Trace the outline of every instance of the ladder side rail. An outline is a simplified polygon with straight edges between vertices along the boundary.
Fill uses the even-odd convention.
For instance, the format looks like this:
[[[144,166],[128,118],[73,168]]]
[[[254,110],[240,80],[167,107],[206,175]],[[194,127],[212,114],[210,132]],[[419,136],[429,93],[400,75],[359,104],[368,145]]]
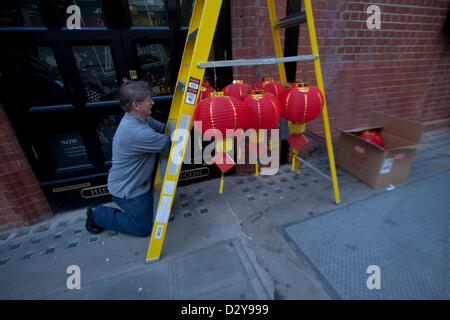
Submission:
[[[276,57],[279,58],[283,57],[283,52],[282,52],[280,36],[279,28],[275,25],[277,22],[277,15],[274,0],[267,0],[267,4],[268,8],[271,27],[272,35],[274,43]],[[286,73],[284,63],[278,63],[278,69],[281,83],[284,85],[287,83],[286,77]]]
[[[170,127],[173,127],[178,121],[179,107],[184,96],[185,86],[180,86],[181,80],[185,81],[187,71],[186,66],[187,62],[191,60],[191,56],[183,54],[181,61],[174,92],[172,99],[171,106],[166,127],[165,134],[171,136]],[[160,159],[157,166],[155,179],[153,184],[154,204],[154,217],[155,219],[159,207],[164,177],[167,169],[167,165],[170,154],[168,155],[160,154]],[[193,14],[196,12],[202,12],[205,0],[200,1],[195,1],[188,29],[187,38],[184,46],[183,53],[192,52],[187,48],[193,45],[189,38],[198,28],[200,21],[200,16]],[[156,218],[152,229],[156,230]],[[172,143],[171,152],[173,147]]]
[[[205,70],[197,67],[197,62],[207,60],[212,43],[222,3],[222,0],[211,1],[205,0],[197,0],[194,7],[189,30],[192,32],[198,28],[196,37],[187,40],[183,54],[182,63],[177,80],[186,79],[186,84],[185,89],[181,96],[183,98],[176,101],[172,101],[171,111],[170,112],[172,116],[176,115],[177,120],[175,129],[174,140],[171,147],[169,158],[169,162],[162,183],[162,190],[158,205],[156,216],[146,260],[148,262],[159,261],[160,256],[169,218],[173,203],[186,147],[189,139],[190,128],[192,127],[193,116],[195,105],[201,91],[198,91],[193,105],[186,102],[187,89],[190,78],[195,78],[199,80],[198,87],[200,89]],[[171,187],[166,188],[166,184]],[[178,87],[176,90],[181,91]]]
[[[305,11],[307,16],[307,22],[312,51],[312,54],[319,56],[319,58],[314,60],[314,64],[316,79],[317,84],[323,95],[324,101],[324,105],[322,111],[322,115],[324,128],[329,161],[335,200],[336,205],[340,202],[339,188],[338,185],[333,149],[330,130],[329,121],[326,102],[326,98],[324,88],[319,54],[318,47],[311,3],[311,0],[304,0]]]

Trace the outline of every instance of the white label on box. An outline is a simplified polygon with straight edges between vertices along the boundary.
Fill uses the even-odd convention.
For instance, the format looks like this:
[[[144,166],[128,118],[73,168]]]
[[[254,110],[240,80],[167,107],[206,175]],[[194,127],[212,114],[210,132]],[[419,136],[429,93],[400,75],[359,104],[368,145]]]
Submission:
[[[157,212],[156,222],[163,223],[167,223],[170,212],[170,206],[172,198],[172,197],[163,195]]]
[[[389,158],[384,160],[382,167],[380,171],[380,174],[385,174],[390,173],[391,170],[393,165],[394,159],[395,158]]]

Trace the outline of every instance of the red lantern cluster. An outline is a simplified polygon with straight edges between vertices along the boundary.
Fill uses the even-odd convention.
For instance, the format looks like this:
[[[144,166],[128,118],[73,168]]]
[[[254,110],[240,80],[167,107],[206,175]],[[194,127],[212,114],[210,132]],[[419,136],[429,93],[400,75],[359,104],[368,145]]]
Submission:
[[[203,122],[203,133],[209,129],[217,129],[225,136],[225,129],[251,128],[258,129],[271,129],[281,116],[294,123],[305,123],[313,120],[319,116],[324,104],[324,98],[320,90],[303,82],[293,84],[291,88],[286,87],[270,78],[265,78],[253,86],[261,92],[251,91],[250,86],[241,80],[235,80],[224,88],[220,95],[215,94],[210,98],[204,98],[204,95],[213,93],[214,89],[208,84],[202,86],[201,95],[194,114],[194,118]],[[249,115],[247,120],[247,112]]]
[[[243,122],[236,126],[227,123],[230,129],[243,128],[241,129],[254,128],[261,128],[261,124],[256,123],[261,115],[265,128],[272,128],[266,123],[276,123],[280,116],[294,123],[305,123],[313,120],[318,117],[322,110],[324,103],[324,98],[322,92],[315,87],[310,86],[305,82],[294,83],[290,88],[282,85],[271,78],[265,78],[253,86],[258,90],[262,90],[265,92],[259,92],[251,91],[251,86],[245,83],[241,80],[235,80],[223,89],[223,95],[216,102],[212,103],[210,99],[206,106],[199,104],[210,98],[204,98],[204,95],[213,93],[215,89],[208,85],[202,85],[202,89],[198,104],[196,111],[197,117],[201,117],[205,116],[209,125],[204,125],[205,130],[210,129],[214,130],[208,108],[212,105],[217,118],[214,122],[221,121],[229,121],[224,119],[231,119],[230,122],[241,121],[240,117],[234,110],[231,117],[228,113],[233,107],[222,107],[223,102],[229,106],[235,104],[241,109],[239,102],[243,102],[247,101],[242,109],[247,109],[251,108],[250,113],[254,111],[258,101],[265,103],[259,104],[260,108],[264,105],[259,111],[259,115],[249,117],[250,123],[246,127],[242,125]],[[272,112],[274,106],[277,108],[278,112]]]
[[[317,88],[308,86],[307,83],[296,83],[290,87],[286,87],[270,78],[264,78],[263,80],[255,84],[253,91],[250,85],[246,84],[241,80],[236,80],[224,88],[222,92],[217,92],[204,80],[193,118],[195,127],[204,135],[210,138],[227,137],[227,129],[235,130],[240,129],[272,129],[281,116],[298,126],[299,125],[315,119],[320,114],[324,104],[324,98],[321,91]],[[223,175],[235,162],[224,162],[227,156],[224,143],[221,151],[216,153],[214,161],[222,171],[221,191],[223,183]],[[290,137],[295,138],[302,134],[294,131]],[[197,126],[200,122],[202,124],[201,128]],[[306,142],[302,140],[302,145]]]

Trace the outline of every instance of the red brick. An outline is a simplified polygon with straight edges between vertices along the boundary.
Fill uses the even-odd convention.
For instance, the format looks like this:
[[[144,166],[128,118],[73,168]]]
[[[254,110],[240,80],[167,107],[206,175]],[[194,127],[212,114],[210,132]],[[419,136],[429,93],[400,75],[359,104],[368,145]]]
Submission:
[[[0,209],[0,217],[7,217],[16,213],[14,211],[12,208],[6,208],[4,209]]]
[[[24,220],[22,216],[20,215],[12,215],[7,218],[8,222],[8,223],[23,222]]]

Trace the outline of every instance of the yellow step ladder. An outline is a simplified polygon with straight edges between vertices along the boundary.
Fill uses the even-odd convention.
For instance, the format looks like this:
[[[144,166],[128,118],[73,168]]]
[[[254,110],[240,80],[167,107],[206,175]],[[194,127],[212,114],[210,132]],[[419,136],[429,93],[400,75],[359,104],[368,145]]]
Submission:
[[[312,55],[308,55],[289,57],[282,56],[278,22],[276,15],[274,0],[267,0],[276,54],[276,57],[253,59],[244,59],[225,61],[204,62],[208,59],[220,11],[222,0],[196,0],[191,17],[189,28],[171,107],[166,131],[173,139],[169,156],[161,154],[154,184],[154,202],[157,206],[154,224],[146,259],[148,263],[159,261],[180,172],[185,151],[192,125],[192,118],[206,68],[253,65],[273,64],[277,63],[281,81],[284,85],[286,81],[284,62],[314,60],[315,70],[318,87],[325,97],[312,12],[310,0],[304,0],[306,14],[312,49]],[[335,202],[339,203],[339,193],[326,106],[326,102],[322,112],[325,130],[330,166],[335,197]]]

